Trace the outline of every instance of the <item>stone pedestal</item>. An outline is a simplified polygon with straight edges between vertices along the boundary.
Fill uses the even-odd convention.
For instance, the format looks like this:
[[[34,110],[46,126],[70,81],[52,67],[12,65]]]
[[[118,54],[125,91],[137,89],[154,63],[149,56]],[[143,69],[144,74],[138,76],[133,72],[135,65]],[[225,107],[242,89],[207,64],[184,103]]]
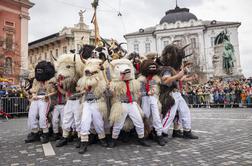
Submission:
[[[237,72],[237,66],[235,62],[233,67],[230,73],[227,73],[223,67],[223,58],[224,44],[214,45],[214,54],[212,60],[214,72],[213,75],[214,77],[225,78],[238,78],[242,77],[242,76],[238,70]]]

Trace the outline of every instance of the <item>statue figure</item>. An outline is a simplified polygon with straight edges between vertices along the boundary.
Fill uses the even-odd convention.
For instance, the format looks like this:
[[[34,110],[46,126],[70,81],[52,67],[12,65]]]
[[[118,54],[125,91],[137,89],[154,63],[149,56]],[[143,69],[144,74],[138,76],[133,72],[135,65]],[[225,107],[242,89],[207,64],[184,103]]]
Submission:
[[[224,39],[223,45],[224,43],[223,59],[223,67],[225,70],[227,74],[232,74],[232,69],[234,66],[234,48],[232,44],[231,44],[229,40]]]
[[[221,76],[225,75],[224,73],[229,74],[227,75],[233,74],[234,60],[235,62],[234,52],[234,48],[229,39],[226,32],[222,31],[224,32],[222,32],[216,36],[214,44],[215,44],[214,51],[215,52],[212,61],[214,69],[214,75],[217,76]]]

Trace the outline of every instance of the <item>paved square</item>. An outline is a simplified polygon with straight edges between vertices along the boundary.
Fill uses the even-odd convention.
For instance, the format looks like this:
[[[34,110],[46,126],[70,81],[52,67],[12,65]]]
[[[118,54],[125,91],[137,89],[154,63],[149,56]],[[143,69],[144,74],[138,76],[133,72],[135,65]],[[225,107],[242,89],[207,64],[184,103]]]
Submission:
[[[146,165],[200,165],[204,166],[211,165],[252,165],[252,109],[192,109],[192,124],[194,131],[200,138],[199,140],[172,139],[171,137],[165,147],[161,147],[153,142],[150,148],[142,147],[136,144],[120,144],[114,149],[100,147],[99,145],[92,145],[88,147],[88,152],[83,155],[78,154],[78,149],[75,149],[73,142],[62,148],[56,148],[54,142],[51,143],[55,155],[45,157],[44,148],[40,143],[33,143],[25,144],[24,141],[27,135],[26,124],[28,119],[24,118],[16,118],[7,121],[0,119],[0,165],[9,165],[13,166],[22,165],[65,165],[63,166],[72,165]]]

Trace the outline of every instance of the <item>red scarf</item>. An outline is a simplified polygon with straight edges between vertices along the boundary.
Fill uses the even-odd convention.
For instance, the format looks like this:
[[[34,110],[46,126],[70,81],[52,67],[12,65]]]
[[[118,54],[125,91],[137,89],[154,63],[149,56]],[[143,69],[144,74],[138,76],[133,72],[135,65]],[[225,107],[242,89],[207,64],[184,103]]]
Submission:
[[[129,83],[130,83],[128,79],[126,82],[126,90],[127,88],[126,94],[130,103],[132,103],[133,99],[132,101],[132,96],[130,90]]]
[[[140,63],[136,63],[135,65],[137,73],[141,72],[140,71]]]
[[[180,79],[179,82],[179,89],[181,93],[183,89],[183,83]]]
[[[88,86],[87,91],[90,92],[92,88],[92,86]]]
[[[59,90],[57,91],[58,97],[58,103],[61,104],[62,104],[62,95]],[[61,89],[62,87],[62,82],[61,82],[63,79],[63,77],[60,77],[58,81],[58,85]]]
[[[150,82],[152,79],[153,75],[149,75],[148,77],[147,75],[147,82],[145,86],[147,94],[149,93],[150,89]]]

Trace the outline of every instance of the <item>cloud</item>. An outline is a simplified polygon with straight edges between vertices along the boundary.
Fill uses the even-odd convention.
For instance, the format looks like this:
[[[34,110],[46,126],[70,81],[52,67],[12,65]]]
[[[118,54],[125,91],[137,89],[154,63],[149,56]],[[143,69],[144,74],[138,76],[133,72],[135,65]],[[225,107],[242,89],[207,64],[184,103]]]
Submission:
[[[100,34],[106,38],[114,38],[120,41],[124,41],[123,35],[131,32],[138,31],[138,29],[156,25],[165,14],[166,11],[175,7],[175,0],[129,0],[100,0],[98,10],[98,21],[100,28]],[[251,0],[243,0],[242,3],[235,0],[203,0],[178,0],[178,5],[181,7],[185,7],[190,8],[190,12],[194,13],[198,18],[203,20],[238,21],[243,24],[239,27],[239,42],[241,58],[241,63],[245,76],[252,76],[252,68],[250,67],[252,63],[251,53],[252,53],[250,41],[252,36],[252,20],[250,19],[252,2]],[[85,22],[93,27],[90,22],[93,14],[91,3],[92,0],[52,0],[30,0],[35,3],[34,7],[30,9],[30,13],[31,19],[29,23],[29,42],[57,32],[65,26],[71,27],[78,22],[79,18],[78,13],[80,9],[87,9],[84,15]],[[118,16],[119,10],[122,14],[122,17]]]

